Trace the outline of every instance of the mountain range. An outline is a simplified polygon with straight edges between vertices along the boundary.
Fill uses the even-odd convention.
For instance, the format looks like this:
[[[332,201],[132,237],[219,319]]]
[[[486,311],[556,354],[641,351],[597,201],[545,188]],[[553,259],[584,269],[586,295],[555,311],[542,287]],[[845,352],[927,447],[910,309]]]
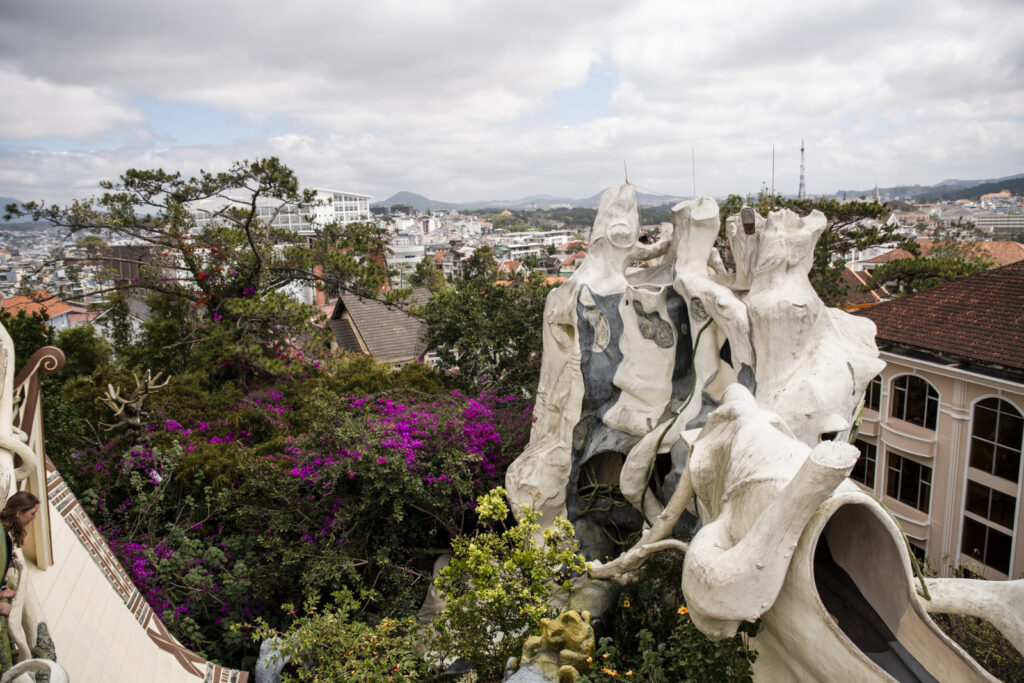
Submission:
[[[511,200],[490,200],[459,203],[437,201],[409,191],[400,191],[383,201],[372,203],[376,207],[389,207],[397,204],[411,206],[419,211],[476,210],[489,208],[502,209],[535,210],[539,209],[546,210],[558,205],[570,205],[574,208],[597,208],[603,190],[592,196],[581,199],[576,198],[558,197],[546,194],[539,194]],[[659,206],[680,202],[683,198],[674,196],[637,192],[637,200],[641,207]]]

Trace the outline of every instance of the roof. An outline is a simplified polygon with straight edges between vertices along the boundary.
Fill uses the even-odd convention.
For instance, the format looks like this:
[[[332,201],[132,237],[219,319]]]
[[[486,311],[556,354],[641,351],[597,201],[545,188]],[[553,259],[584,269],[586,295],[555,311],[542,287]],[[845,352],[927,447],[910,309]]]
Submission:
[[[874,321],[877,327],[877,340],[880,345],[922,352],[945,361],[953,359],[980,372],[1004,376],[1009,369],[1024,378],[1024,260],[1015,263],[881,303],[856,313]]]
[[[348,293],[343,293],[336,304],[329,323],[339,347],[351,351],[368,354],[380,360],[399,361],[420,358],[426,352],[426,344],[423,338],[426,332],[426,323],[394,305],[390,306],[379,300],[364,298]],[[424,305],[431,297],[428,289],[421,287],[413,288],[413,293],[406,306]]]
[[[1012,241],[980,241],[971,243],[964,243],[965,247],[971,245],[978,251],[978,255],[991,262],[996,266],[1002,266],[1024,260],[1024,244]],[[911,253],[901,248],[897,248],[866,261],[868,263],[886,263],[894,260],[914,257]],[[920,256],[928,256],[935,247],[935,242],[931,240],[919,240]]]
[[[31,297],[27,296],[19,296],[3,299],[2,308],[12,314],[16,314],[20,311],[25,311],[26,315],[37,313],[51,319],[72,310],[71,306],[65,302],[59,301],[47,292],[40,290]]]
[[[870,272],[856,271],[846,268],[842,274],[843,283],[847,286],[847,292],[840,307],[847,310],[876,304],[892,295],[883,287],[879,286],[867,292],[860,291],[860,287],[866,285]]]

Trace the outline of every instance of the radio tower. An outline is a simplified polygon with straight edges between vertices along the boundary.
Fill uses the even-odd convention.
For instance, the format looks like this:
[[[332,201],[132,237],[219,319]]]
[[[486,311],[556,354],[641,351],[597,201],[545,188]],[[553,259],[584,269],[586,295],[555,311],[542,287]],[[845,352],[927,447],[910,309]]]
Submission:
[[[801,151],[800,176],[798,194],[798,199],[806,199],[804,172],[805,170],[804,161],[804,143],[801,139]]]

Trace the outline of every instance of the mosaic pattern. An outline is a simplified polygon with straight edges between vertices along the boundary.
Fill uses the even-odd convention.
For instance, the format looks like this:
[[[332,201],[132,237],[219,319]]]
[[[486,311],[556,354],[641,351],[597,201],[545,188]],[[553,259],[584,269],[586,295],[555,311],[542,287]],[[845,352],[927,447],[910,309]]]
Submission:
[[[230,669],[208,662],[179,643],[169,632],[145,601],[107,544],[48,457],[46,461],[48,495],[52,508],[58,511],[75,534],[126,606],[156,645],[173,656],[188,673],[200,678],[206,683],[247,683],[248,673]]]

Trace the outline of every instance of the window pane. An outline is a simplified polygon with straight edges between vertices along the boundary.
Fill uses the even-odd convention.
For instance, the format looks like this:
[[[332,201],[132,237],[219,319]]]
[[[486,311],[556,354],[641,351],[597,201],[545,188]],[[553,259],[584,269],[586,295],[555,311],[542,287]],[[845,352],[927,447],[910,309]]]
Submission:
[[[1016,500],[1014,497],[992,490],[991,511],[989,517],[990,520],[1003,526],[1011,529],[1015,528],[1014,519]]]
[[[865,403],[866,408],[878,411],[880,407],[881,387],[881,376],[876,376],[869,384],[866,392]]]
[[[977,559],[983,561],[983,553],[985,545],[985,537],[987,526],[974,520],[964,517],[963,538],[961,548],[961,552]]]
[[[1012,538],[1008,535],[991,528],[988,529],[987,547],[985,553],[985,564],[1002,572],[1008,574],[1010,569],[1010,563],[1012,542]]]
[[[971,467],[991,473],[993,470],[993,452],[994,448],[991,444],[976,438],[972,439],[970,462]]]
[[[975,409],[974,418],[973,435],[984,438],[991,441],[995,441],[996,431],[996,412],[983,406],[985,402],[981,402]]]
[[[989,497],[991,489],[972,481],[968,481],[967,496],[965,505],[965,509],[971,512],[986,518],[989,516]]]
[[[996,450],[995,464],[993,474],[1011,481],[1017,482],[1019,477],[1020,459],[1020,454],[1019,450],[998,446]]]
[[[1020,448],[1022,437],[1022,425],[1024,422],[1020,416],[1005,412],[1011,407],[1004,403],[1003,410],[999,417],[998,432],[998,443],[1005,446],[1016,448]]]
[[[918,378],[910,377],[907,384],[906,411],[904,419],[920,426],[925,426],[926,402],[926,388],[922,386],[922,381]]]

